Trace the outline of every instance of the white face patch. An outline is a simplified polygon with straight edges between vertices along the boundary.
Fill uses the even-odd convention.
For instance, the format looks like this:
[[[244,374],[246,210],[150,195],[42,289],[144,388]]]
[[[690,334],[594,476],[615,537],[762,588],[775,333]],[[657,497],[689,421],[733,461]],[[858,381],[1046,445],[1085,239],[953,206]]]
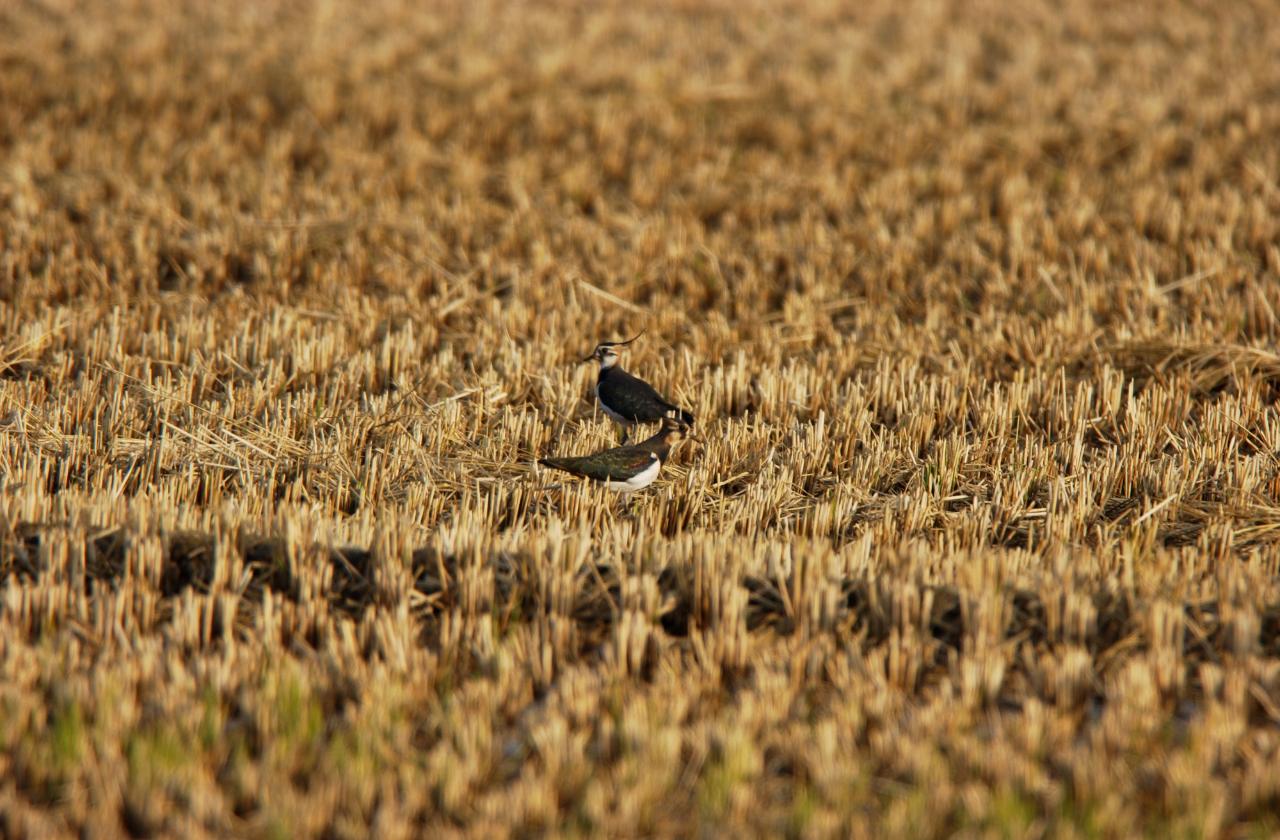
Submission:
[[[619,355],[615,351],[607,349],[601,352],[600,363],[601,370],[611,368],[617,364],[619,359]]]

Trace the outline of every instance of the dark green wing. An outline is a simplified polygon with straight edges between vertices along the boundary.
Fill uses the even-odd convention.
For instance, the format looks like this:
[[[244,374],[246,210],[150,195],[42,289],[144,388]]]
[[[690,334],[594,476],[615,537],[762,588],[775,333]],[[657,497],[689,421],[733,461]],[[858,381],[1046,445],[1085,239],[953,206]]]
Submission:
[[[543,459],[539,462],[546,466],[598,481],[624,481],[634,476],[650,466],[657,456],[649,450],[630,446],[615,448],[587,456],[548,458]]]
[[[601,377],[598,382],[598,395],[601,401],[617,414],[630,421],[637,422],[657,422],[670,410],[679,410],[662,397],[651,385],[621,369],[616,369]]]

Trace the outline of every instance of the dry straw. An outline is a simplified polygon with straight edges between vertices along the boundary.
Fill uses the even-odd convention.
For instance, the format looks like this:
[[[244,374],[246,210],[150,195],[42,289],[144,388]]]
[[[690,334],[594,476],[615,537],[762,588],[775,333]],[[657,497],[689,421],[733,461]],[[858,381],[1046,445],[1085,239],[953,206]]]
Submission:
[[[1003,836],[1272,835],[1280,805],[1280,327],[1280,32],[1268,3],[727,3],[187,3],[0,3],[0,833],[9,836],[431,836],[576,835]],[[592,404],[586,351],[643,328],[625,363],[698,418],[699,434],[626,509],[600,488],[537,471],[538,456],[609,447],[616,432]]]

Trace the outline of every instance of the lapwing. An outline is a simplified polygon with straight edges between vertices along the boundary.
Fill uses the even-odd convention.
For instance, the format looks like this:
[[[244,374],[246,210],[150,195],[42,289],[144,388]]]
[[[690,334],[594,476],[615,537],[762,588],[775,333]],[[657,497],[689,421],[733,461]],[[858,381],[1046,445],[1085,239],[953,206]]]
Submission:
[[[607,488],[626,494],[644,488],[655,480],[674,446],[690,435],[688,425],[675,416],[662,417],[662,427],[654,436],[640,443],[612,448],[591,455],[544,458],[538,462],[542,465],[601,483]]]
[[[595,391],[602,408],[608,416],[622,427],[622,444],[628,441],[630,426],[639,423],[659,422],[670,415],[689,426],[694,424],[694,415],[689,411],[679,408],[663,397],[648,383],[622,369],[618,363],[620,355],[616,348],[628,345],[640,337],[643,331],[631,339],[620,342],[601,342],[584,361],[598,361],[600,366]]]

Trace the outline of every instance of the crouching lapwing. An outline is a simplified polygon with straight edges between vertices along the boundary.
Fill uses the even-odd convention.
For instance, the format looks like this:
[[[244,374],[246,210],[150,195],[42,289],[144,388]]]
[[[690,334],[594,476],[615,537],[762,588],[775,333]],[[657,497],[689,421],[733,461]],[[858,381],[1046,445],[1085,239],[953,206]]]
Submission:
[[[640,443],[612,448],[590,455],[543,458],[538,462],[542,465],[601,483],[609,489],[628,494],[647,486],[655,480],[675,445],[690,435],[688,425],[677,417],[669,416],[662,419],[662,428],[652,437]]]
[[[640,337],[641,333],[631,339],[620,342],[601,342],[584,361],[598,361],[600,365],[595,392],[604,412],[622,427],[622,444],[627,442],[631,424],[657,422],[674,415],[689,427],[694,424],[694,415],[689,411],[679,408],[663,397],[648,383],[622,369],[618,363],[620,355],[616,348],[630,344]]]

